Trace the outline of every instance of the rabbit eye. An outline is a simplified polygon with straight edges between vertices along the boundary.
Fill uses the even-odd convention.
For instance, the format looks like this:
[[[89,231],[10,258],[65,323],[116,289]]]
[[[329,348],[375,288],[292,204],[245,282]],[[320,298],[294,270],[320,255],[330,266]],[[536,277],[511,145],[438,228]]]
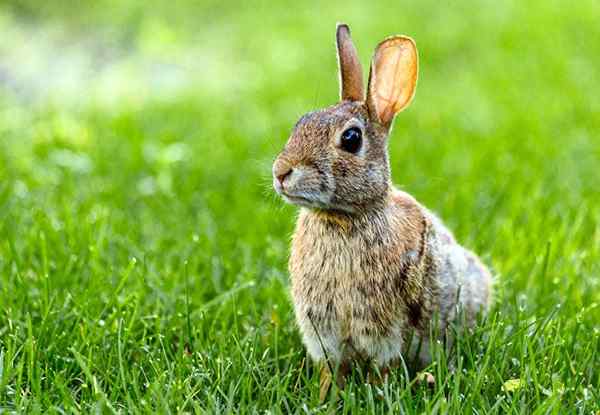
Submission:
[[[351,153],[356,153],[360,149],[362,142],[362,133],[360,129],[356,127],[352,127],[347,129],[341,134],[340,147],[344,150]]]

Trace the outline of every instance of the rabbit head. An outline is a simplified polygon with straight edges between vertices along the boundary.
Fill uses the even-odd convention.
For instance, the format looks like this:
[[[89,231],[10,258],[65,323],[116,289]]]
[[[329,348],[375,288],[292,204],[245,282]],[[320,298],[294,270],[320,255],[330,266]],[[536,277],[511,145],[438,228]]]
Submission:
[[[340,81],[340,102],[330,107],[305,114],[296,124],[286,145],[275,161],[273,167],[273,184],[276,191],[289,203],[312,208],[353,213],[367,210],[385,202],[391,185],[387,149],[387,138],[395,115],[407,107],[413,97],[417,81],[418,63],[417,50],[413,39],[403,36],[396,36],[385,39],[377,46],[372,60],[366,96],[363,85],[362,68],[347,25],[339,23],[336,34]]]

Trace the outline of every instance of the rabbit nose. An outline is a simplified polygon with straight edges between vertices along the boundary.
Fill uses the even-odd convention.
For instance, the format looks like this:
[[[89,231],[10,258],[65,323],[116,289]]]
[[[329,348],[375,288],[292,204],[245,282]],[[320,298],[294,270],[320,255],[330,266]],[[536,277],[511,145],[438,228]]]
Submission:
[[[287,160],[282,158],[278,158],[275,162],[272,169],[273,177],[273,184],[277,192],[283,190],[286,179],[293,173],[294,169],[293,164]]]
[[[282,187],[284,183],[284,181],[292,172],[294,170],[291,168],[287,168],[282,172],[277,172],[276,177],[279,182]]]

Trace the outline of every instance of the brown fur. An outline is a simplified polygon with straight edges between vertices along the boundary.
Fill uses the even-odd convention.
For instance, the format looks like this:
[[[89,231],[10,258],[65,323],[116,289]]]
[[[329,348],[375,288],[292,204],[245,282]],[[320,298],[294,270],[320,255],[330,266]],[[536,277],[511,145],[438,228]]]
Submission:
[[[423,329],[421,322],[431,318],[431,304],[421,304],[422,299],[427,297],[436,289],[425,273],[434,262],[426,248],[430,224],[417,205],[408,195],[397,192],[390,196],[389,204],[383,212],[372,212],[359,217],[350,217],[343,213],[305,210],[301,213],[293,240],[290,261],[293,295],[310,304],[306,311],[313,319],[313,323],[318,324],[332,317],[343,320],[344,338],[351,338],[353,330],[365,330],[374,335],[385,335],[397,316],[418,308],[419,317],[412,328]]]

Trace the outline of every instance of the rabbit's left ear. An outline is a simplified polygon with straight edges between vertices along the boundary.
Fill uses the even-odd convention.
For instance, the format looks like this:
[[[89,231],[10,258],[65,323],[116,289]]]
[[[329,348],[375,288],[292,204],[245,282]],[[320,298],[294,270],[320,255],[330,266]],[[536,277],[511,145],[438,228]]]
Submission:
[[[355,46],[352,41],[348,25],[339,23],[336,30],[336,37],[337,51],[340,79],[340,94],[341,100],[360,101],[364,100],[364,91],[362,69]]]
[[[385,40],[378,45],[373,56],[369,78],[367,96],[367,106],[371,118],[388,128],[393,120],[394,116],[408,106],[414,94],[416,86],[418,73],[418,56],[415,43],[411,38],[404,36],[395,36]]]

